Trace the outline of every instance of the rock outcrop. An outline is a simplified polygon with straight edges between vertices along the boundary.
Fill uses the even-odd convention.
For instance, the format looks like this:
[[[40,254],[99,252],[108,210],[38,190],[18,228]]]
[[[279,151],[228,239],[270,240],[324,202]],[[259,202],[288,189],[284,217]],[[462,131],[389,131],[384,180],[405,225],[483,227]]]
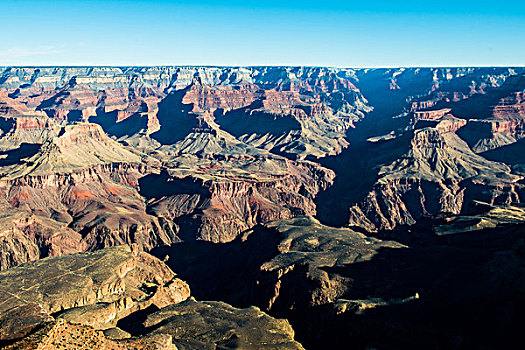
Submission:
[[[524,289],[523,258],[523,209],[478,203],[478,214],[467,217],[450,217],[406,228],[404,232],[386,232],[381,240],[363,235],[349,229],[327,227],[312,218],[305,217],[275,221],[256,228],[234,241],[223,245],[201,245],[185,243],[156,251],[159,257],[169,254],[169,264],[188,280],[195,294],[205,298],[212,296],[236,305],[256,305],[276,317],[287,317],[293,326],[298,340],[308,348],[338,347],[343,343],[354,346],[379,348],[455,346],[478,347],[518,341],[522,333],[514,324],[523,310],[522,293]],[[388,240],[388,237],[399,237],[404,243]]]
[[[372,190],[362,202],[350,208],[350,225],[362,227],[369,231],[389,230],[401,225],[411,225],[424,216],[438,216],[442,214],[458,214],[468,212],[472,200],[479,200],[495,204],[507,204],[524,201],[520,194],[522,185],[519,184],[520,176],[512,174],[511,168],[504,164],[489,161],[471,151],[467,144],[453,132],[454,128],[444,128],[440,122],[436,127],[427,127],[414,131],[409,151],[394,162],[381,168],[378,175],[378,179]]]
[[[192,299],[166,307],[148,316],[143,325],[148,329],[154,329],[151,334],[169,334],[174,336],[174,342],[178,348],[199,349],[234,348],[259,349],[304,349],[299,343],[293,340],[294,332],[288,321],[275,319],[265,314],[255,307],[251,307],[244,309],[238,309],[222,302],[199,302]]]
[[[281,313],[294,308],[304,308],[313,307],[330,303],[348,294],[353,285],[353,280],[334,274],[327,273],[325,269],[368,261],[372,259],[381,249],[389,248],[393,249],[405,247],[397,242],[391,241],[383,241],[368,237],[363,234],[344,228],[333,228],[321,224],[315,219],[311,217],[300,217],[289,220],[274,221],[264,226],[267,231],[276,231],[280,236],[281,241],[277,247],[278,254],[270,260],[261,265],[261,279],[257,284],[262,285],[261,289],[273,289],[274,293],[266,303],[266,309]],[[263,233],[247,232],[242,239],[247,240],[250,234],[261,234]],[[274,288],[268,287],[268,281]]]
[[[200,297],[214,297],[236,304],[247,305],[254,304],[273,314],[283,315],[294,309],[306,309],[331,303],[351,293],[354,287],[354,280],[326,271],[349,265],[357,264],[372,260],[381,250],[394,249],[407,249],[404,245],[394,241],[384,241],[369,237],[347,228],[335,228],[322,225],[314,217],[302,216],[286,220],[276,220],[247,231],[235,240],[226,244],[199,248],[190,243],[156,249],[155,254],[160,257],[170,255],[169,265],[190,281]],[[238,281],[225,276],[242,276]],[[209,288],[205,288],[210,280],[214,281]],[[192,265],[187,261],[199,261]]]
[[[189,300],[190,292],[188,285],[177,277],[164,263],[147,253],[139,251],[137,246],[118,246],[91,253],[83,253],[43,259],[0,272],[0,345],[4,345],[6,349],[68,349],[89,346],[94,349],[157,349],[161,350],[214,348],[222,346],[262,349],[302,349],[301,345],[294,341],[294,332],[287,321],[274,319],[255,308],[237,309],[227,304],[218,302],[198,302],[193,299]],[[135,332],[138,320],[146,315],[142,332],[133,335],[119,328],[129,326],[129,332]]]
[[[103,330],[115,327],[118,321],[134,312],[154,305],[159,308],[185,300],[190,294],[189,287],[182,281],[176,278],[174,273],[164,264],[147,253],[137,251],[138,247],[119,246],[91,253],[83,253],[43,259],[0,272],[2,298],[0,305],[3,341],[20,338],[34,330],[43,323],[55,318],[61,318],[73,324],[80,324]],[[20,320],[19,314],[27,314],[28,316]]]
[[[105,337],[103,332],[92,328],[88,326],[70,324],[62,320],[59,320],[46,323],[34,333],[12,344],[5,347],[6,350],[27,350],[32,349],[36,350],[41,349],[57,350],[78,349],[89,347],[90,349],[101,350],[175,350],[178,348],[172,343],[172,337],[166,334],[162,334],[132,339],[115,340]]]

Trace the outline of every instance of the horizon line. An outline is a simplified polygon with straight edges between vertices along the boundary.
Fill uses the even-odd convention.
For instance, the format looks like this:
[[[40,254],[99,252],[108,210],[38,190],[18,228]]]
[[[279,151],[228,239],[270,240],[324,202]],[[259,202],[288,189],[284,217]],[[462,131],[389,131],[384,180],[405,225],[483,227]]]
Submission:
[[[81,65],[4,65],[0,64],[0,68],[96,68],[100,67],[117,68],[142,68],[165,67],[191,67],[214,68],[251,68],[264,67],[287,68],[316,68],[349,69],[399,69],[403,68],[407,69],[420,68],[525,68],[525,64],[521,65],[501,65],[497,64],[493,65],[405,65],[380,66],[341,66],[319,65],[297,65],[275,64],[270,64],[266,65],[262,64],[250,65],[237,65],[191,64],[162,64],[158,65],[154,64],[150,65]]]

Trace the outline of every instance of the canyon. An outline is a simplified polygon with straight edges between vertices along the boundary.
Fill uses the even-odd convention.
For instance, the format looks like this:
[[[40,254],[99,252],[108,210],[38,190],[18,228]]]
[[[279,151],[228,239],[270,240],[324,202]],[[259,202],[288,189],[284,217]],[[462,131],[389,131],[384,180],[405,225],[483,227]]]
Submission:
[[[525,190],[525,68],[513,67],[352,69],[313,67],[188,67],[0,67],[0,288],[5,289],[0,305],[0,340],[8,349],[36,348],[48,341],[58,350],[80,338],[94,340],[94,348],[134,349],[215,348],[328,348],[344,343],[357,348],[492,348],[503,337],[509,345],[518,335],[515,322],[524,305],[523,237]],[[44,274],[56,275],[60,282],[50,287],[43,279]],[[107,261],[106,268],[96,266],[96,261]],[[65,296],[69,284],[77,288]],[[15,315],[28,315],[22,323]]]

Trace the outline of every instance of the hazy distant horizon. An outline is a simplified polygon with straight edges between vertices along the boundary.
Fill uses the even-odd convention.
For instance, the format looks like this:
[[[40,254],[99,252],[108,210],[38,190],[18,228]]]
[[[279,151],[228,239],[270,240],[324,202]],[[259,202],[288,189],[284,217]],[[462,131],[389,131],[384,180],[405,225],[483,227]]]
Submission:
[[[444,69],[469,68],[521,68],[525,67],[525,64],[519,65],[483,65],[473,66],[469,65],[447,66],[441,66],[437,65],[433,66],[367,66],[351,66],[345,67],[341,66],[311,65],[274,65],[270,64],[264,65],[221,65],[207,64],[203,65],[183,64],[161,64],[157,65],[0,65],[1,68],[26,68],[30,69],[35,68],[144,68],[167,67],[215,68],[251,68],[264,67],[287,68],[316,68],[339,69],[414,69],[420,68],[423,69],[431,69],[440,68]]]
[[[0,66],[137,66],[208,66],[231,67],[286,66],[352,68],[445,67],[518,67],[525,65],[525,48],[519,43],[519,33],[525,32],[525,2],[509,1],[488,3],[472,1],[455,2],[430,0],[425,2],[407,1],[400,3],[378,0],[350,2],[346,1],[282,1],[270,0],[262,2],[246,1],[172,1],[166,0],[151,2],[141,0],[13,1],[3,1],[0,17],[6,33],[0,53]]]

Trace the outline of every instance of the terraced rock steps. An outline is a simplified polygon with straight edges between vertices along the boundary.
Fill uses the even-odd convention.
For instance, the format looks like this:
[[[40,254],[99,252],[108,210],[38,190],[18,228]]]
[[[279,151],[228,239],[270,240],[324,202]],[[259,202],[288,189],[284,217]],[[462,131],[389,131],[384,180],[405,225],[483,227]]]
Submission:
[[[120,246],[101,250],[94,253],[83,253],[43,259],[0,272],[0,343],[7,349],[69,349],[88,346],[93,349],[196,349],[224,347],[235,347],[259,349],[302,349],[301,345],[293,340],[294,332],[287,321],[274,319],[256,308],[238,309],[224,303],[214,302],[199,302],[191,298],[188,285],[177,277],[164,263],[147,253],[140,252],[137,246]],[[126,331],[127,319],[144,319],[143,332],[134,336]]]

